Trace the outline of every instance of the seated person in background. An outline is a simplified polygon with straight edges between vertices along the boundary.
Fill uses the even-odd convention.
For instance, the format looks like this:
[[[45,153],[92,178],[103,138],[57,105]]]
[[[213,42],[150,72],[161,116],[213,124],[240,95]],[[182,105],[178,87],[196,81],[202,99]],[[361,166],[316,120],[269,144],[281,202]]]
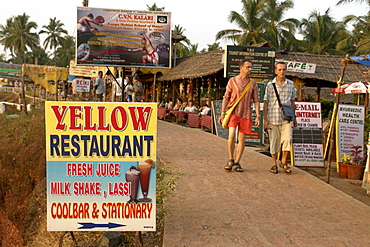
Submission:
[[[183,102],[181,107],[180,110],[181,111],[185,111],[186,106],[187,108],[187,103],[185,102]]]
[[[207,104],[204,104],[201,108],[200,116],[201,115],[209,115],[210,111],[211,110]]]
[[[182,106],[183,101],[181,101],[183,100],[179,98],[178,100],[177,98],[177,101],[173,109],[176,110],[180,110]]]
[[[191,100],[189,100],[188,105],[185,109],[185,112],[189,112],[193,113],[197,112],[197,107],[193,105],[193,101]]]
[[[168,104],[167,102],[165,108],[168,109],[173,109],[173,103],[172,98],[169,98]]]

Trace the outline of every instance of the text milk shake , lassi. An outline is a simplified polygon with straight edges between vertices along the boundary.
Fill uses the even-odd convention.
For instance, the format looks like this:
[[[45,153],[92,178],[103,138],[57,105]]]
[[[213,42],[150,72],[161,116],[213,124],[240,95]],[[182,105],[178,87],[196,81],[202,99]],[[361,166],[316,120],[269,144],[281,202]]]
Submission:
[[[138,168],[140,172],[140,182],[141,188],[144,198],[139,199],[139,201],[144,202],[150,202],[153,200],[152,199],[147,197],[148,195],[148,191],[150,179],[151,168],[154,167],[154,161],[150,159],[148,159],[144,161],[138,161]]]
[[[137,194],[139,181],[139,177],[140,171],[137,170],[135,166],[131,166],[130,170],[126,171],[126,181],[131,183],[131,191],[130,200],[127,202],[138,202],[137,198]]]

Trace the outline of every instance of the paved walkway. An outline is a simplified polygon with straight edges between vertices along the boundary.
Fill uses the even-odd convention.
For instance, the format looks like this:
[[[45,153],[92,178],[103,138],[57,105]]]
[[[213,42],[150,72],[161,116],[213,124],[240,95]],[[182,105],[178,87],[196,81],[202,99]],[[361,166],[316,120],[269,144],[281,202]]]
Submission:
[[[293,167],[291,175],[281,172],[276,175],[269,173],[271,158],[257,152],[257,148],[251,147],[246,147],[241,164],[246,172],[241,173],[224,171],[223,167],[227,160],[227,141],[215,135],[197,129],[193,129],[162,121],[158,121],[158,158],[163,160],[167,165],[178,169],[182,174],[176,184],[176,191],[167,199],[166,203],[169,207],[169,213],[165,220],[164,247],[183,246],[336,246],[370,246],[370,207],[360,202],[300,169]]]

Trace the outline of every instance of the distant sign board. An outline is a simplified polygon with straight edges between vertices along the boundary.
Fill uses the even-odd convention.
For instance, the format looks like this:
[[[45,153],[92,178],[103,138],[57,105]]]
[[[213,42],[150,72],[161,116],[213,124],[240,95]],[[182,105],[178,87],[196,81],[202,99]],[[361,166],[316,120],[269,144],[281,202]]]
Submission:
[[[156,175],[157,105],[153,103],[143,103],[87,102],[71,102],[49,101],[45,103],[47,188],[47,230],[52,231],[156,231]]]
[[[72,83],[72,85],[73,91],[77,93],[82,92],[90,92],[91,85],[91,81],[87,79],[74,79]]]
[[[21,70],[13,69],[4,68],[0,68],[0,76],[10,76],[21,77]]]
[[[364,126],[365,106],[360,106],[339,104],[338,110],[337,121],[338,126],[337,130],[337,159],[340,163],[342,160],[341,154],[344,153],[350,154],[352,147],[358,145],[362,147],[361,151],[360,156],[363,157],[364,130]]]
[[[296,102],[295,104],[296,110],[295,110],[297,125],[297,127],[293,129],[293,148],[294,164],[295,166],[316,167],[324,167],[324,160],[322,138],[322,126],[321,103],[315,102]]]
[[[213,117],[214,124],[217,136],[221,137],[225,139],[228,139],[229,131],[228,129],[223,129],[221,125],[218,122],[218,120],[221,114],[222,104],[222,100],[216,100],[211,102],[212,104],[212,108],[211,112]]]
[[[76,51],[77,65],[117,66],[132,67],[154,67],[169,68],[171,59],[171,13],[158,11],[137,11],[109,9],[77,7],[77,47]]]
[[[287,61],[283,60],[279,60],[277,61],[285,62],[287,65],[287,71],[291,72],[308,73],[313,74],[315,73],[316,65],[317,64],[303,62]]]
[[[97,77],[98,75],[98,73],[101,67],[95,66],[76,66],[76,62],[73,60],[70,61],[69,74],[74,76],[91,77]]]
[[[310,128],[322,128],[322,126],[321,103],[317,102],[296,102],[295,104],[296,108],[295,113],[296,113],[297,127]]]
[[[246,135],[245,142],[247,144],[258,145],[262,145],[264,142],[264,134],[263,130],[264,126],[263,121],[263,100],[265,91],[265,87],[264,83],[257,83],[258,91],[258,96],[260,100],[260,114],[259,112],[260,118],[260,126],[257,128],[255,125],[256,114],[255,109],[253,109],[252,114],[252,129],[251,133],[247,133]]]
[[[251,78],[272,79],[274,76],[275,55],[276,53],[274,48],[258,47],[232,46],[226,46],[225,51],[224,76],[225,77],[231,77],[240,74],[239,63],[242,59],[249,59],[253,64],[253,68],[252,72],[250,76]]]

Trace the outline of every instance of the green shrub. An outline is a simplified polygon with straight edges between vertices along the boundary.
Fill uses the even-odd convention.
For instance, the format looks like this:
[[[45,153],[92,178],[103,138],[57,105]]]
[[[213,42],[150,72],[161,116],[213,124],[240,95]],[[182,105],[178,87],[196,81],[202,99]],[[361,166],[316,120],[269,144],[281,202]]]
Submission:
[[[333,111],[332,113],[334,106],[334,102],[333,100],[329,100],[322,98],[321,100],[320,98],[322,113],[322,120],[324,121],[331,118]]]

